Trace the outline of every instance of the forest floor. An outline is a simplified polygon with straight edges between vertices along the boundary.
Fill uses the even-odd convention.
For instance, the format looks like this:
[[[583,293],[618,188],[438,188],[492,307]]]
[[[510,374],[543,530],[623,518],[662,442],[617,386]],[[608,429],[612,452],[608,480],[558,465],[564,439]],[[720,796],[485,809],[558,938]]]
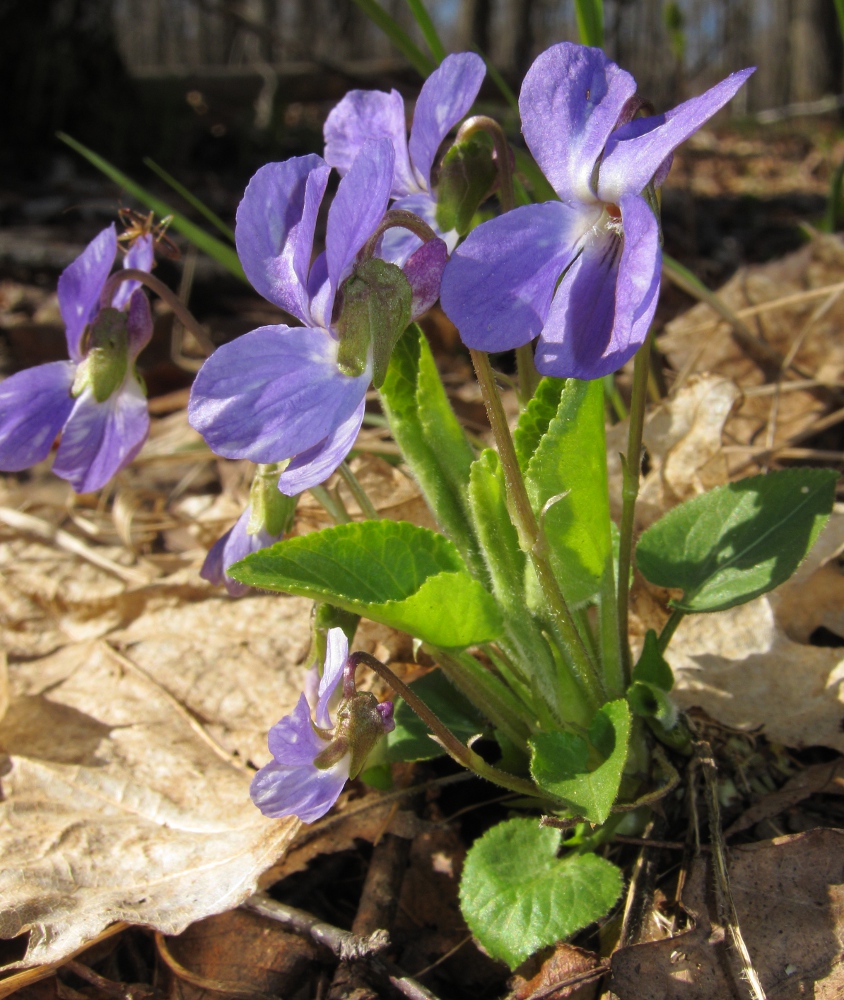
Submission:
[[[607,845],[607,855],[628,873],[628,890],[605,922],[533,958],[514,975],[476,946],[460,915],[456,892],[463,857],[475,838],[511,812],[510,795],[463,775],[446,759],[396,766],[391,792],[351,783],[330,815],[311,826],[262,819],[247,798],[250,774],[267,760],[266,732],[296,701],[309,646],[310,602],[255,593],[234,602],[197,575],[209,546],[233,523],[247,502],[251,465],[215,458],[185,418],[190,381],[203,358],[166,308],[156,304],[154,342],[141,359],[153,418],[150,439],[135,461],[99,494],[76,495],[44,466],[0,480],[0,804],[6,891],[0,909],[0,999],[15,993],[23,1000],[143,1000],[147,998],[436,996],[444,1000],[587,998],[690,1000],[749,995],[729,935],[737,921],[768,997],[838,997],[844,990],[844,762],[844,572],[844,508],[838,505],[823,536],[792,582],[747,606],[680,625],[673,657],[678,702],[712,747],[714,763],[677,759],[684,781],[658,804],[647,823]],[[834,170],[844,161],[844,135],[831,120],[697,133],[677,156],[663,199],[666,250],[702,278],[745,325],[749,338],[665,279],[659,312],[638,529],[694,494],[741,476],[797,464],[844,468],[844,238],[819,231]],[[115,214],[121,195],[111,186],[59,167],[51,189],[0,192],[0,374],[67,356],[54,288],[57,274]],[[160,276],[186,296],[217,344],[282,316],[278,310],[185,249],[184,264],[161,263]],[[381,516],[432,524],[416,485],[395,464],[397,448],[377,418],[362,429],[352,465]],[[484,439],[489,431],[468,359],[444,314],[434,311],[424,321],[452,401],[467,430]],[[355,642],[410,680],[427,671],[404,635],[364,621]],[[636,577],[632,599],[634,643],[667,618],[665,595]],[[626,421],[607,407],[611,495],[618,507]],[[716,896],[711,860],[726,843],[735,915]],[[308,493],[301,501],[293,531],[304,534],[331,522]],[[358,961],[338,962],[349,932],[356,935]],[[334,485],[354,518],[363,515],[342,482]],[[377,930],[389,931],[389,945],[368,938]],[[504,389],[509,414],[517,414],[515,395]],[[624,401],[629,372],[616,380]]]

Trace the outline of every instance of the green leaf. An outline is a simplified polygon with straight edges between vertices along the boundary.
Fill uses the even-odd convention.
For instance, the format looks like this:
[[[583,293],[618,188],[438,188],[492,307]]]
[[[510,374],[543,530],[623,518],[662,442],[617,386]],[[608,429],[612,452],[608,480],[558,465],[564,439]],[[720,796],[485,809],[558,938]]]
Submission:
[[[542,519],[553,568],[567,601],[576,605],[591,599],[599,592],[603,578],[611,564],[612,552],[602,383],[598,380],[590,382],[568,379],[561,391],[556,412],[545,425],[558,386],[540,384],[536,406],[529,404],[517,435],[521,440],[517,446],[523,459],[530,455],[525,471],[526,486],[534,509]]]
[[[378,0],[354,0],[366,15],[384,32],[392,43],[424,79],[436,68],[436,64],[423,53],[415,44],[410,37],[378,2]]]
[[[660,649],[657,634],[653,629],[649,629],[646,635],[641,655],[632,672],[632,681],[653,684],[664,691],[670,691],[674,683],[674,677],[671,667],[665,659]]]
[[[604,23],[603,0],[575,0],[575,10],[581,44],[601,48],[604,43]]]
[[[640,681],[636,681],[628,688],[627,695],[628,703],[635,714],[643,718],[654,719],[666,730],[670,730],[677,721],[677,709],[664,690],[657,685]]]
[[[671,605],[688,613],[721,611],[746,602],[775,588],[791,576],[814,543],[827,520],[833,505],[838,474],[835,470],[811,469],[791,469],[745,479],[715,489],[672,509],[642,535],[636,550],[636,562],[647,580],[662,587],[683,589],[683,597]]]
[[[167,171],[149,157],[144,157],[143,162],[189,204],[226,237],[231,243],[235,243],[235,235],[233,230],[223,222],[221,218],[194,194]]]
[[[504,960],[513,969],[536,951],[567,937],[606,915],[617,901],[622,888],[622,873],[611,863],[593,854],[570,854],[562,858],[557,857],[561,836],[560,830],[539,826],[537,819],[517,818],[498,824],[476,841],[467,854],[460,886],[461,909],[471,931],[492,957]]]
[[[520,415],[514,434],[514,443],[520,467],[524,473],[542,438],[546,433],[559,408],[561,396],[566,386],[566,380],[550,377],[543,377],[539,383],[534,394]]]
[[[382,404],[394,437],[423,492],[430,509],[445,532],[458,547],[476,575],[483,574],[483,566],[469,519],[465,498],[474,453],[450,405],[425,336],[417,325],[412,324],[400,339],[392,355],[384,383],[380,390]]]
[[[460,741],[465,743],[485,730],[487,725],[472,703],[452,685],[439,669],[408,685]],[[394,717],[396,725],[384,742],[386,759],[391,762],[427,760],[442,756],[445,752],[441,746],[431,738],[429,729],[401,698],[396,700]]]
[[[569,804],[577,814],[594,823],[606,822],[617,796],[627,755],[631,718],[627,701],[620,699],[603,706],[594,717],[589,729],[589,743],[578,735],[568,732],[540,732],[531,737],[532,757],[531,772],[538,785]]]
[[[496,639],[502,628],[500,613],[492,596],[469,573],[455,546],[440,534],[405,522],[371,521],[352,523],[281,541],[230,567],[229,574],[250,586],[289,593],[331,603],[345,610],[403,630],[438,647],[463,647]]]
[[[446,51],[433,22],[422,0],[407,0],[408,5],[431,53],[438,65],[446,58]]]
[[[57,132],[57,137],[85,158],[106,176],[161,217],[168,215],[172,216],[171,227],[182,234],[200,250],[216,261],[233,275],[243,281],[247,281],[235,249],[207,233],[175,210],[167,203],[153,195],[103,158],[63,132]]]

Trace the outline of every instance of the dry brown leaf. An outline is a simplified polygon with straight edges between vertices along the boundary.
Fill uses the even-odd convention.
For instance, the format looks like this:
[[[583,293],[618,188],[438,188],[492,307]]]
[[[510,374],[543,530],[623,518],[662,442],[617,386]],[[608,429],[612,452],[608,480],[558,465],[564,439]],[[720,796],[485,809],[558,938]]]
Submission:
[[[664,400],[647,414],[643,438],[649,461],[648,473],[642,477],[636,509],[636,526],[638,531],[643,530],[674,506],[727,481],[728,469],[721,450],[723,429],[740,394],[738,387],[730,380],[721,376],[699,376],[690,379],[676,396]],[[621,515],[622,477],[620,456],[628,450],[628,420],[607,428],[608,459],[612,513],[617,521]]]
[[[844,942],[844,872],[841,860],[844,849],[844,830],[815,830],[729,850],[729,868],[732,892],[740,926],[752,960],[769,998],[789,1000],[812,996],[817,1000],[840,998],[844,989],[844,966],[839,964]],[[710,859],[700,857],[693,864],[683,903],[695,919],[694,930],[676,937],[620,949],[613,955],[611,991],[621,1000],[711,1000],[739,995],[729,971],[732,956],[728,955],[723,930],[717,927]]]
[[[255,596],[235,602],[220,598],[144,613],[120,637],[123,653],[101,640],[70,645],[42,659],[9,664],[10,706],[0,726],[0,746],[10,756],[2,780],[0,843],[5,865],[0,880],[0,937],[7,938],[30,932],[26,957],[9,968],[59,960],[114,922],[125,920],[176,935],[194,921],[236,906],[252,892],[261,873],[281,855],[298,827],[298,820],[268,821],[249,803],[248,788],[251,773],[240,761],[254,756],[266,760],[266,729],[292,707],[301,689],[300,660],[308,631],[310,603],[296,599]]]
[[[777,816],[815,794],[844,795],[844,757],[834,761],[813,765],[800,771],[780,788],[764,796],[748,808],[724,833],[728,837],[751,828],[760,822]]]
[[[740,729],[763,728],[769,739],[794,747],[825,745],[844,752],[844,649],[809,645],[808,638],[820,625],[843,634],[841,597],[844,590],[836,557],[844,546],[844,512],[839,506],[799,571],[777,590],[741,606],[720,613],[692,615],[682,621],[666,653],[676,677],[675,696],[681,708],[699,706],[718,721]]]
[[[601,965],[600,957],[594,953],[564,942],[559,942],[549,957],[541,955],[528,960],[520,969],[520,973],[509,981],[511,992],[506,1000],[532,1000],[539,997],[543,1000],[592,1000],[597,995],[598,982],[607,968]]]

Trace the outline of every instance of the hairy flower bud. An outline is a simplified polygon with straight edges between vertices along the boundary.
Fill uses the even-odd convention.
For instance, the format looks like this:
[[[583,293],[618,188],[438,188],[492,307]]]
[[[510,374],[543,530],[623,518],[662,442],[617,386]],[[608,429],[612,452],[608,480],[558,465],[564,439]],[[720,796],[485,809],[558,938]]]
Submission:
[[[493,158],[493,141],[491,136],[482,130],[454,143],[444,157],[438,179],[436,217],[438,228],[444,232],[455,229],[462,237],[469,231],[475,212],[488,195],[496,177],[496,167]]]

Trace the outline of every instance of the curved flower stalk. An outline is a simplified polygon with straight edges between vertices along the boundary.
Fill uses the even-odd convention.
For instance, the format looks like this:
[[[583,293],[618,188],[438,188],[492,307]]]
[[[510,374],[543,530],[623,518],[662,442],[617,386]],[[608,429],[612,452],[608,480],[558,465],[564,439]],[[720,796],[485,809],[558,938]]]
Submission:
[[[348,659],[348,640],[340,627],[328,630],[326,656],[322,677],[316,686],[316,667],[309,677],[309,683],[292,713],[284,717],[269,731],[268,745],[274,759],[258,771],[251,783],[250,796],[263,814],[275,818],[296,814],[303,822],[312,822],[324,815],[338,798],[347,779],[357,775],[378,739],[394,729],[392,702],[378,703],[371,692],[355,692],[354,665]]]
[[[145,441],[150,425],[145,393],[135,369],[135,359],[153,335],[149,302],[136,281],[122,281],[108,302],[100,301],[119,247],[114,224],[93,239],[80,256],[63,271],[58,282],[58,296],[70,360],[47,363],[12,375],[0,384],[0,471],[21,471],[46,458],[59,432],[61,439],[52,470],[70,483],[76,492],[83,493],[99,489],[134,458]],[[124,267],[150,271],[154,261],[152,239],[148,235],[136,241],[123,258]]]
[[[301,320],[303,327],[279,325],[261,327],[218,349],[205,363],[195,379],[188,411],[189,420],[216,453],[229,458],[246,458],[261,464],[290,460],[277,482],[282,493],[292,496],[326,480],[352,448],[363,418],[366,393],[373,374],[372,344],[359,351],[360,369],[351,374],[341,366],[340,348],[350,294],[349,285],[360,262],[359,256],[383,222],[390,195],[395,159],[391,143],[385,139],[365,143],[348,173],[341,181],[328,214],[325,250],[311,263],[315,224],[330,172],[329,164],[315,154],[263,166],[251,179],[237,213],[236,242],[245,273],[259,294]],[[447,250],[436,238],[413,254],[402,269],[412,296],[408,319],[420,315],[436,300]]]
[[[395,163],[390,195],[395,208],[410,211],[422,218],[446,243],[450,253],[459,239],[457,230],[441,233],[436,224],[437,201],[431,173],[439,146],[448,133],[469,111],[480,89],[485,73],[484,61],[474,53],[450,54],[424,83],[416,103],[412,126],[408,139],[403,98],[395,89],[390,92],[357,90],[350,91],[330,113],[324,126],[325,159],[343,175],[349,171],[357,154],[367,140],[384,137],[390,140],[395,151]],[[384,235],[380,255],[386,260],[402,265],[420,244],[419,238],[405,231],[394,229]]]
[[[594,380],[620,368],[643,343],[657,304],[661,266],[660,225],[646,197],[668,175],[673,151],[733,97],[754,69],[737,71],[703,94],[661,115],[634,119],[642,103],[635,97],[636,82],[598,49],[563,42],[540,54],[527,74],[519,98],[522,126],[527,145],[561,200],[522,207],[479,226],[454,253],[443,277],[441,303],[469,347],[491,352],[520,347],[539,335],[535,361],[541,374]]]

